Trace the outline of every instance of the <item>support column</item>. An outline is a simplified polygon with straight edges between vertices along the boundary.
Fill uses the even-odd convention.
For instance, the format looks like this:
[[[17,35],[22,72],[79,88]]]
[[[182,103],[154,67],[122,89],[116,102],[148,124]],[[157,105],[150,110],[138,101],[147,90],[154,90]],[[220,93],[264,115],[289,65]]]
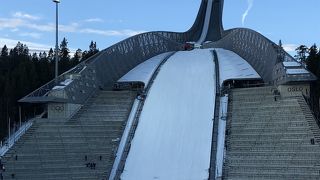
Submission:
[[[11,132],[10,123],[10,118],[9,116],[8,123],[8,145],[10,145]]]
[[[21,128],[22,122],[21,110],[21,106],[19,106],[19,128]]]

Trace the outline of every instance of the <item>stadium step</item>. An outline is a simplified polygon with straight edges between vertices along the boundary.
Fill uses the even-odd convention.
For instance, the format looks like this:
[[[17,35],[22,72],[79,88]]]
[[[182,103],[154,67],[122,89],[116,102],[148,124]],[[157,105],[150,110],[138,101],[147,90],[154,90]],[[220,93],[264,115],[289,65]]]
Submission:
[[[38,180],[49,179],[107,179],[111,170],[117,149],[129,114],[135,97],[135,93],[128,91],[100,91],[89,100],[70,120],[50,119],[41,119],[37,120],[27,133],[6,153],[3,160],[6,170],[4,173],[4,179],[12,179],[12,175],[16,179],[33,179]],[[96,163],[95,169],[87,167],[87,163]]]

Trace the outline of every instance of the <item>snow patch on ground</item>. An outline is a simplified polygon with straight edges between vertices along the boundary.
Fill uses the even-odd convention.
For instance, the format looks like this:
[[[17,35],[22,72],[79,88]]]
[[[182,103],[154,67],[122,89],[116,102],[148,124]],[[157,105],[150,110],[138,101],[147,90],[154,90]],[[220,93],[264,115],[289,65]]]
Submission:
[[[228,95],[226,95],[220,98],[219,122],[218,129],[218,143],[216,155],[216,178],[218,177],[222,177],[222,173],[224,160],[224,155],[225,149],[224,151],[225,143],[225,138],[226,122],[228,107]]]
[[[33,120],[30,120],[21,125],[21,126],[17,131],[12,134],[11,134],[10,138],[6,140],[4,144],[1,143],[0,150],[0,158],[2,155],[3,157],[5,153],[8,152],[11,147],[19,140],[21,136],[25,134],[28,129],[32,126],[33,122]]]
[[[303,68],[299,69],[288,69],[286,70],[287,74],[291,75],[300,74],[309,74],[309,72],[305,69],[301,69]]]
[[[113,167],[110,174],[110,178],[108,179],[114,179],[116,172],[121,160],[121,156],[124,152],[124,150],[127,140],[129,136],[130,130],[132,126],[136,113],[138,108],[139,100],[135,99],[133,106],[132,106],[130,114],[124,131],[118,148],[116,156]]]
[[[259,75],[248,62],[233,52],[228,50],[217,48],[219,49],[216,49],[218,57],[219,62],[220,78],[220,85],[222,85],[225,80],[238,79],[262,79]]]
[[[301,64],[297,62],[293,61],[291,62],[283,62],[283,65],[286,67],[301,67]]]
[[[148,83],[152,76],[154,72],[159,65],[171,52],[167,53],[164,53],[156,56],[145,61],[137,66],[122,77],[117,81],[119,82],[144,82],[145,85],[148,84]]]
[[[59,85],[53,87],[52,90],[59,90],[63,89],[71,83],[74,81],[71,79],[67,79],[59,83]]]

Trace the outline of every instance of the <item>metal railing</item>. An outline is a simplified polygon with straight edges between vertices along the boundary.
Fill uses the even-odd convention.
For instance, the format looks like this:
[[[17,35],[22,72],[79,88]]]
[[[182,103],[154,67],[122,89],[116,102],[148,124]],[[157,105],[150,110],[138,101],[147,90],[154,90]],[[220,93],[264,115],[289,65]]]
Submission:
[[[0,157],[4,155],[5,153],[9,151],[12,146],[19,140],[21,136],[25,134],[30,127],[32,126],[33,122],[33,120],[31,120],[24,122],[18,129],[14,128],[12,129],[13,131],[14,132],[10,133],[10,137],[6,137],[8,138],[3,142],[4,141],[0,141]]]
[[[316,104],[314,103],[312,98],[307,96],[302,93],[302,95],[308,106],[310,110],[316,121],[318,126],[320,127],[320,111],[318,107],[319,106],[314,105]]]
[[[218,130],[219,122],[220,102],[220,79],[219,64],[217,52],[214,50],[212,51],[213,57],[213,59],[215,67],[215,91],[215,96],[214,115],[213,123],[212,132],[211,151],[210,158],[209,179],[210,180],[214,180],[216,176],[216,155],[218,144]]]

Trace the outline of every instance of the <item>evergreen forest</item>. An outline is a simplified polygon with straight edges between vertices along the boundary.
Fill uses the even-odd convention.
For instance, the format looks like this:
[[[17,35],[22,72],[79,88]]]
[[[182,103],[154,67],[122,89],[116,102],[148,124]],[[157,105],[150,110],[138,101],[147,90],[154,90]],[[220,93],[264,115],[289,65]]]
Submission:
[[[55,70],[55,52],[51,47],[50,51],[37,53],[29,51],[28,45],[18,42],[14,48],[10,49],[5,45],[1,47],[0,62],[0,141],[7,136],[9,127],[8,125],[10,120],[10,126],[13,131],[18,128],[20,120],[19,113],[19,105],[17,101],[28,94],[45,84],[54,78]],[[59,60],[59,75],[98,52],[96,42],[91,41],[88,50],[83,51],[78,48],[71,58],[71,53],[68,47],[68,42],[65,37],[60,44],[58,52]],[[32,104],[28,106],[24,105],[21,114],[22,121],[25,121],[29,118],[34,116],[34,108]]]

